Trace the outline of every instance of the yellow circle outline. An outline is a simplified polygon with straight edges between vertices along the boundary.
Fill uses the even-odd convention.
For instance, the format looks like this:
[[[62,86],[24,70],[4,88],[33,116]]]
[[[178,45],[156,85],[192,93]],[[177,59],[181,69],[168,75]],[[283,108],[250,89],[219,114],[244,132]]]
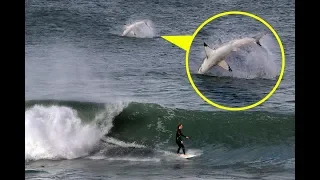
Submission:
[[[247,12],[239,11],[226,11],[213,16],[201,24],[192,35],[192,40],[189,47],[186,52],[186,70],[188,79],[196,93],[204,100],[211,105],[224,110],[234,111],[238,111],[247,110],[255,107],[261,104],[267,100],[276,90],[280,84],[282,80],[283,74],[284,76],[285,62],[285,55],[283,46],[281,40],[276,32],[271,25],[261,18],[257,16]],[[211,101],[204,96],[196,87],[190,74],[189,65],[189,58],[190,48],[193,41],[195,37],[202,28],[211,21],[218,18],[223,16],[227,16],[228,15],[243,15],[248,16],[257,20],[264,24],[265,26],[269,28],[275,37],[280,47],[282,59],[282,65],[280,75],[276,84],[269,94],[259,101],[253,104],[247,106],[239,107],[229,107],[220,105]]]

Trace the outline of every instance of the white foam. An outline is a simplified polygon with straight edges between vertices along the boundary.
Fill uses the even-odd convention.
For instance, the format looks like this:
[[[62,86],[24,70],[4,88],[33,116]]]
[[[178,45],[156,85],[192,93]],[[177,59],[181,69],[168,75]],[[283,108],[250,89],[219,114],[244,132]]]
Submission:
[[[52,105],[48,107],[40,105],[36,105],[30,108],[25,111],[25,160],[52,159],[71,159],[87,155],[98,143],[102,136],[106,134],[112,127],[112,119],[122,111],[126,104],[121,103],[116,105],[107,105],[105,111],[98,114],[94,121],[89,124],[84,124],[78,116],[77,111],[69,107]]]
[[[186,155],[187,154],[194,155],[196,156],[200,156],[203,152],[202,150],[198,149],[187,149]]]
[[[84,158],[86,159],[97,160],[101,160],[106,159],[106,156],[100,155],[93,155],[95,156],[91,156]]]
[[[105,110],[97,114],[94,120],[94,121],[100,128],[103,134],[107,134],[113,126],[113,118],[119,114],[124,108],[128,106],[128,103],[122,102],[116,102],[114,103],[105,105]]]

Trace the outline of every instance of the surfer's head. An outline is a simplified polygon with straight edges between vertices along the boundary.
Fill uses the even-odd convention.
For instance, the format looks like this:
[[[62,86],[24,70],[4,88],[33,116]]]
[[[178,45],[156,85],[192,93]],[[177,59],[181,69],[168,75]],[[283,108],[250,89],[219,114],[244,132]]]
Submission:
[[[178,129],[182,129],[183,127],[182,123],[181,125],[180,123],[177,128]]]

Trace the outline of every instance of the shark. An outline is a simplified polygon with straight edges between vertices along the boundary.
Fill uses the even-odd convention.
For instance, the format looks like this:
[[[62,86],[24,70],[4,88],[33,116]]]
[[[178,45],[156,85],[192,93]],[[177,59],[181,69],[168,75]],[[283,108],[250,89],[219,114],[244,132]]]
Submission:
[[[234,40],[230,41],[226,43],[222,44],[220,38],[218,45],[217,45],[213,47],[209,47],[204,41],[204,48],[206,56],[198,70],[198,74],[203,74],[205,73],[215,66],[219,66],[224,69],[228,71],[232,72],[232,70],[228,63],[226,62],[226,58],[233,52],[237,51],[243,46],[249,44],[254,43],[261,47],[262,47],[260,40],[266,33],[265,33],[252,37],[247,37]]]

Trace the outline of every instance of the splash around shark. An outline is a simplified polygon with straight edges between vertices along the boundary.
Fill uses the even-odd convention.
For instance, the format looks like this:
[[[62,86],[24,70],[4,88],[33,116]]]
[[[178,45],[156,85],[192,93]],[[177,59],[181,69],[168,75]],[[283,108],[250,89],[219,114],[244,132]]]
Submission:
[[[140,20],[142,21],[137,21],[130,24],[124,25],[124,29],[121,36],[135,37],[139,38],[152,37],[154,36],[154,32],[153,25],[152,21],[148,20]]]
[[[255,36],[256,37],[247,37],[230,41],[226,43],[222,44],[221,45],[221,40],[219,40],[219,44],[212,48],[210,47],[204,42],[204,48],[206,56],[203,61],[203,62],[199,68],[197,73],[199,74],[203,74],[207,72],[212,68],[215,66],[219,66],[224,69],[231,72],[232,70],[228,63],[225,60],[232,52],[237,51],[243,46],[246,45],[253,43],[257,44],[258,46],[262,47],[260,40],[263,36],[267,34],[268,33],[263,33],[263,34]]]

